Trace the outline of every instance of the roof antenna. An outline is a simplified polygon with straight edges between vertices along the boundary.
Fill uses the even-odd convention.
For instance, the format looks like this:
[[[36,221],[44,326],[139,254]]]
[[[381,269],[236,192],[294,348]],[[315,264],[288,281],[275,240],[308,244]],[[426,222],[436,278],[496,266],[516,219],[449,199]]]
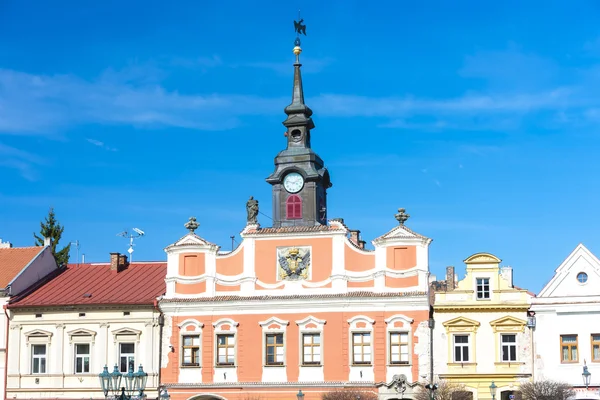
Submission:
[[[233,253],[234,247],[235,236],[230,236],[231,242],[231,249],[233,250],[231,250]]]
[[[79,265],[79,256],[80,242],[77,240],[74,242],[69,243],[72,245],[75,245],[77,257],[76,259],[77,261],[77,265]]]
[[[132,254],[134,251],[133,246],[134,248],[134,239],[139,238],[145,235],[145,232],[140,229],[136,228],[133,228],[134,233],[130,233],[126,230],[116,235],[122,237],[129,238],[129,249],[127,250],[129,254],[129,262],[132,262]]]

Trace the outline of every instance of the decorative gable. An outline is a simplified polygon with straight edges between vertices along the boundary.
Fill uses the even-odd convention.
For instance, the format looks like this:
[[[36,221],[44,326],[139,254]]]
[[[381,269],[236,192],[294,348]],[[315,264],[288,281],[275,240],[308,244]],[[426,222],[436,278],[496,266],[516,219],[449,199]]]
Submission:
[[[405,243],[418,244],[416,243],[425,244],[429,244],[432,240],[413,231],[404,225],[399,225],[394,228],[385,234],[373,240],[373,243],[380,246],[394,244]]]
[[[183,248],[187,251],[194,250],[207,250],[218,251],[219,247],[218,245],[209,242],[192,232],[190,232],[184,236],[174,243],[165,248],[165,252],[169,253],[177,249]]]
[[[538,297],[556,297],[589,296],[597,295],[598,291],[597,289],[600,284],[600,260],[586,248],[583,244],[579,244],[574,250],[561,264],[555,271],[554,275],[548,284],[539,293]]]
[[[263,329],[264,330],[285,330],[286,327],[289,323],[289,321],[286,321],[273,316],[273,317],[270,318],[264,321],[259,322],[259,324]]]
[[[490,322],[490,324],[493,328],[494,333],[501,332],[522,332],[526,325],[526,321],[516,318],[512,316],[505,316]]]
[[[465,260],[464,261],[465,264],[500,264],[502,260],[495,256],[489,253],[477,253],[472,255]]]
[[[453,332],[476,332],[480,325],[480,322],[464,317],[458,317],[451,320],[444,322],[443,325],[448,333]]]

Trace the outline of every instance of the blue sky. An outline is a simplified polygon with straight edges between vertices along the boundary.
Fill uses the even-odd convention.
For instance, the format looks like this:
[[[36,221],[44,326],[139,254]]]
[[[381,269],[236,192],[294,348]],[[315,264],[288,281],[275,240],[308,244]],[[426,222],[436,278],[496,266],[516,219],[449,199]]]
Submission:
[[[597,155],[600,142],[600,3],[591,1],[478,2],[410,2],[304,1],[291,2],[105,1],[100,2],[3,0],[0,9],[0,237],[18,246],[32,245],[32,234],[51,205],[66,228],[63,240],[79,241],[88,261],[108,261],[110,252],[127,250],[127,241],[116,234],[137,226],[148,234],[137,242],[134,260],[165,260],[163,248],[185,234],[183,224],[194,214],[202,225],[197,233],[227,250],[245,224],[245,202],[251,194],[260,201],[262,213],[271,215],[271,188],[264,180],[273,170],[273,157],[285,146],[283,110],[291,96],[294,31],[292,22],[300,7],[307,26],[302,55],[305,96],[314,113],[313,147],[327,163],[334,185],[329,192],[329,217],[342,217],[368,241],[395,227],[394,212],[404,206],[412,217],[406,225],[433,239],[430,254],[431,270],[440,277],[446,265],[455,265],[463,276],[465,258],[478,251],[492,252],[514,268],[515,283],[537,292],[580,241],[600,255],[597,227],[600,223]],[[268,227],[270,220],[261,214],[260,223]]]

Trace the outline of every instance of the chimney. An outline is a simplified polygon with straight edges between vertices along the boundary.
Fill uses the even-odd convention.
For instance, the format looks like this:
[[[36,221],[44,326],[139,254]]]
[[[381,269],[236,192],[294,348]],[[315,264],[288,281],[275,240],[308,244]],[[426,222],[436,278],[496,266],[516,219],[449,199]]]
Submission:
[[[120,272],[125,269],[125,268],[128,264],[127,260],[127,256],[119,253],[110,253],[110,269],[111,271]]]
[[[455,289],[456,283],[455,273],[455,269],[453,266],[450,266],[446,267],[446,283],[447,291],[451,291]]]
[[[352,241],[355,245],[359,246],[360,238],[360,230],[350,230],[350,241]]]
[[[47,247],[51,246],[52,241],[50,237],[44,237],[44,247]]]
[[[360,248],[360,249],[364,249],[366,244],[367,243],[363,240],[359,240],[359,244],[358,244]]]
[[[0,239],[0,249],[5,248],[12,248],[12,244],[9,242],[3,242],[1,238]]]
[[[513,287],[513,271],[512,267],[508,266],[504,266],[500,268],[500,273],[503,278],[509,283],[510,287]]]

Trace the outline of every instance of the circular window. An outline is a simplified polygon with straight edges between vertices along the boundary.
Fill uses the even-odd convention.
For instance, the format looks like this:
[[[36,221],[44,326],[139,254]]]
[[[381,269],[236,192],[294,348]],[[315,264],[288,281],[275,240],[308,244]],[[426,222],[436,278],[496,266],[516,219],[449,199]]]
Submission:
[[[588,275],[584,272],[579,272],[577,276],[577,280],[581,283],[586,283],[588,279]]]

